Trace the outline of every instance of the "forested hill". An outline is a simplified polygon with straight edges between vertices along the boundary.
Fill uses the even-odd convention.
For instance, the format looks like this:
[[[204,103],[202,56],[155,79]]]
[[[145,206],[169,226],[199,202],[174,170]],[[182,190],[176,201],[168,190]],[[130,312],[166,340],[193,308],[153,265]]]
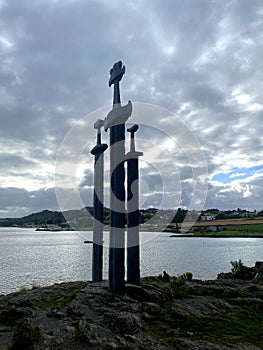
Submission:
[[[80,210],[70,210],[65,212],[45,210],[25,216],[21,218],[10,218],[0,219],[0,227],[23,226],[34,226],[51,224],[56,225],[64,226],[68,223],[74,222],[74,223],[78,222],[82,226],[92,226],[93,207],[86,207]],[[165,216],[172,219],[168,221],[176,223],[177,221],[179,223],[183,221],[188,210],[181,209],[176,212],[168,210],[158,210],[154,208],[144,209],[146,210],[141,209],[139,213],[139,217],[140,223],[145,223],[154,216],[158,222],[158,218],[162,221]],[[104,223],[109,224],[110,211],[108,208],[104,208]],[[86,211],[87,209],[91,215],[89,218]]]
[[[39,212],[28,215],[21,218],[12,218],[0,219],[0,226],[4,227],[18,225],[18,226],[29,225],[51,224],[59,224],[65,222],[64,216],[61,212],[57,211],[44,210],[44,211]]]
[[[21,226],[27,226],[34,225],[32,226],[52,224],[55,225],[60,225],[62,226],[66,224],[66,222],[70,222],[76,220],[80,220],[88,216],[86,211],[87,209],[92,216],[93,214],[93,207],[87,207],[80,210],[69,210],[64,212],[56,211],[44,210],[40,212],[33,213],[29,215],[19,218],[10,218],[0,219],[0,227]],[[109,214],[109,210],[105,207],[105,219]]]

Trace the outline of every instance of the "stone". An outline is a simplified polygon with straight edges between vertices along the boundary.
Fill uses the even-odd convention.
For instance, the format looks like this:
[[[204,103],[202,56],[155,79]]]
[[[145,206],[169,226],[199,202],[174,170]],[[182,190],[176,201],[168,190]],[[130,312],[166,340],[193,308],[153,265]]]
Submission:
[[[161,295],[160,290],[159,288],[154,286],[153,284],[149,289],[147,284],[143,284],[140,286],[135,285],[131,284],[126,284],[126,288],[125,288],[127,295],[136,300],[140,302],[155,302],[159,299]]]
[[[162,310],[162,308],[158,305],[156,303],[148,302],[142,302],[141,305],[141,310],[142,312],[146,312],[148,314],[152,314],[154,315],[160,313]]]
[[[263,298],[263,288],[260,280],[256,282],[233,279],[209,281],[197,281],[185,282],[185,287],[191,298],[172,299],[167,292],[167,288],[151,284],[142,279],[141,286],[127,284],[124,295],[113,294],[108,291],[106,282],[87,283],[85,288],[79,287],[79,291],[75,290],[79,283],[74,282],[42,288],[35,291],[25,291],[23,297],[13,294],[2,297],[0,305],[0,350],[9,346],[12,341],[13,331],[16,319],[11,322],[2,316],[10,312],[21,320],[29,319],[40,331],[41,341],[37,346],[37,350],[50,350],[56,348],[66,350],[82,350],[86,349],[97,350],[104,350],[110,348],[124,350],[170,350],[175,349],[190,350],[194,349],[207,350],[260,350],[256,346],[248,343],[221,345],[223,344],[212,344],[203,340],[196,340],[195,328],[201,322],[207,322],[211,319],[221,319],[226,314],[243,305],[252,310],[262,310]],[[54,307],[53,301],[62,299],[63,303]],[[159,324],[161,332],[158,336],[154,331]],[[167,336],[174,337],[173,343],[167,341]],[[26,310],[26,314],[16,312],[20,310]],[[72,296],[72,287],[75,291]]]
[[[263,271],[263,261],[257,261],[255,264],[255,268],[259,271]]]
[[[232,278],[244,280],[251,280],[255,277],[258,272],[262,272],[263,274],[263,263],[261,262],[256,262],[255,267],[252,267],[242,266],[239,271],[234,274],[230,272],[228,273],[221,273],[217,275],[217,279],[225,279]]]
[[[261,272],[257,272],[255,276],[255,279],[258,280],[263,280],[263,273]]]

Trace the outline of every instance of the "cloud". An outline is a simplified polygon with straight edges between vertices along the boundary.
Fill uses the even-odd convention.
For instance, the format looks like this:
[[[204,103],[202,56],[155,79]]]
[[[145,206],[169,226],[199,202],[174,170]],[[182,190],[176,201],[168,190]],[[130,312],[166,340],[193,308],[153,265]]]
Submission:
[[[40,211],[46,208],[53,210],[58,210],[58,206],[56,203],[56,199],[54,189],[43,189],[36,191],[30,192],[20,188],[14,188],[11,187],[7,188],[0,188],[0,211],[1,217],[19,217],[30,214],[30,213]]]
[[[245,173],[240,173],[236,172],[238,173],[234,173],[229,176],[229,178],[243,177],[247,174]]]
[[[250,2],[243,0],[224,0],[220,1],[192,0],[185,2],[179,0],[129,1],[123,3],[117,0],[109,2],[103,0],[85,1],[16,1],[1,3],[0,45],[1,51],[0,78],[0,120],[1,166],[3,170],[0,177],[2,189],[6,194],[1,201],[5,215],[13,215],[21,207],[25,211],[43,208],[56,208],[56,197],[43,189],[54,187],[54,170],[59,147],[67,134],[80,118],[101,107],[112,104],[112,89],[108,88],[109,69],[116,60],[122,59],[127,71],[121,84],[122,103],[128,100],[155,104],[168,109],[172,112],[161,116],[149,113],[141,117],[140,122],[163,131],[164,125],[169,125],[174,141],[188,143],[180,129],[174,127],[172,113],[176,113],[179,117],[192,131],[206,155],[210,179],[217,174],[228,174],[233,168],[251,168],[261,165],[263,156],[262,137],[263,90],[262,33],[262,0]],[[248,206],[262,210],[260,196],[262,189],[259,178],[249,176],[249,183],[234,187],[230,184],[211,182],[206,205],[224,208]],[[169,192],[177,195],[180,185],[182,202],[187,206],[193,189],[191,182],[191,165],[182,151],[171,147],[173,158],[177,168],[168,181]],[[146,172],[151,168],[145,168],[144,175],[153,191],[149,205],[160,202],[159,177]],[[153,144],[161,145],[168,141],[163,135],[141,126],[140,135]],[[87,152],[85,156],[86,172],[82,169],[83,185],[91,185],[92,156]],[[156,159],[163,173],[169,174],[168,157],[161,154]],[[232,172],[230,180],[240,180],[242,171],[236,170],[236,176]],[[86,135],[79,125],[79,138],[90,139],[90,134]],[[43,200],[41,205],[36,201],[28,198],[32,193]],[[13,194],[15,187],[23,200],[19,201]],[[88,121],[92,129],[94,121],[91,117]],[[109,135],[102,135],[107,140]]]

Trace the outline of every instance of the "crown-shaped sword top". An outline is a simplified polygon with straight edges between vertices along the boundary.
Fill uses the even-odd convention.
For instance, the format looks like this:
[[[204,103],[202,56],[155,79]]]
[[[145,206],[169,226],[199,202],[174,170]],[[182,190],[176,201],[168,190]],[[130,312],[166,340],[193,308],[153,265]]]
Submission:
[[[120,93],[119,83],[123,76],[125,72],[125,66],[123,66],[122,61],[119,61],[114,64],[112,70],[111,68],[110,73],[109,86],[114,85],[113,105],[114,106],[119,105],[121,104]]]
[[[109,86],[116,83],[120,81],[125,73],[125,66],[122,65],[122,61],[117,61],[113,66],[113,68],[111,68],[110,73]]]

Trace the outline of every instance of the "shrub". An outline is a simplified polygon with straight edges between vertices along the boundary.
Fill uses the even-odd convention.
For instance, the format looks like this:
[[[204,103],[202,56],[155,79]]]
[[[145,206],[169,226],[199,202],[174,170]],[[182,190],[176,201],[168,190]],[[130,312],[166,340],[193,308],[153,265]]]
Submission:
[[[232,276],[236,276],[239,272],[240,273],[244,265],[242,261],[241,260],[240,258],[238,261],[231,261],[232,268],[231,271]]]
[[[169,290],[171,297],[176,298],[182,298],[187,296],[185,280],[182,278],[181,277],[177,278],[173,277],[170,282],[169,286]]]
[[[186,272],[182,274],[178,277],[184,280],[185,281],[191,281],[193,277],[193,274],[190,272]]]

